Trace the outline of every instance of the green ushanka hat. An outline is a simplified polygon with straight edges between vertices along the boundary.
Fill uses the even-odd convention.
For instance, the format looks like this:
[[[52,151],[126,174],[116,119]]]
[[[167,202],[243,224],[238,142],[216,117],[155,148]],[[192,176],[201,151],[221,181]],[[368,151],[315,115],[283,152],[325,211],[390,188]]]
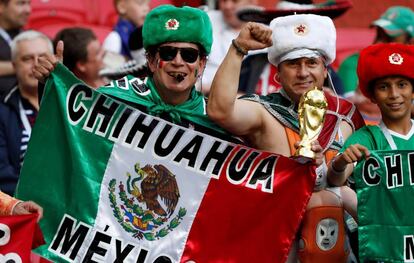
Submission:
[[[168,42],[185,42],[198,43],[204,48],[208,55],[211,49],[212,41],[212,28],[210,20],[206,12],[199,9],[186,6],[180,7],[176,7],[172,5],[162,5],[148,12],[143,25],[142,33],[144,49],[146,49],[150,46],[154,46]]]

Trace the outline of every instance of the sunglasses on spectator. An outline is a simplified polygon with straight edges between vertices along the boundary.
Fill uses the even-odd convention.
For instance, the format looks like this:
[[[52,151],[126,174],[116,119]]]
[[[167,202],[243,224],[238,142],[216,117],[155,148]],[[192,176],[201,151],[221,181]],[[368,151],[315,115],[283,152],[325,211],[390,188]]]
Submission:
[[[194,63],[197,59],[199,56],[199,50],[198,50],[194,48],[181,48],[170,46],[162,46],[158,48],[158,52],[161,59],[165,61],[171,61],[176,57],[178,52],[180,52],[181,57],[185,62],[190,63]]]

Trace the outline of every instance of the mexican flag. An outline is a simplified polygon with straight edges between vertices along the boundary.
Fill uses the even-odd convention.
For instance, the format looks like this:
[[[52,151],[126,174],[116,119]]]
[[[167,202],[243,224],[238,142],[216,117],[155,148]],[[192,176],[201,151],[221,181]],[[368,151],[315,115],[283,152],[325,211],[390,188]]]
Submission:
[[[361,262],[370,261],[397,262],[414,262],[414,159],[414,150],[410,151],[406,150],[390,150],[388,151],[371,151],[370,158],[359,163],[355,168],[354,173],[358,202],[358,221],[359,254]]]
[[[45,243],[44,242],[42,234],[37,223],[38,214],[29,214],[25,215],[5,216],[0,216],[0,262],[11,263],[26,262],[30,262],[30,252],[32,248],[35,248]]]
[[[47,244],[36,251],[55,262],[284,262],[312,191],[315,179],[315,167],[311,165],[301,165],[288,158],[238,145],[176,125],[146,114],[89,88],[79,81],[63,65],[58,65],[47,82],[41,107],[26,155],[18,187],[18,198],[35,200],[44,207],[44,218],[40,222]]]

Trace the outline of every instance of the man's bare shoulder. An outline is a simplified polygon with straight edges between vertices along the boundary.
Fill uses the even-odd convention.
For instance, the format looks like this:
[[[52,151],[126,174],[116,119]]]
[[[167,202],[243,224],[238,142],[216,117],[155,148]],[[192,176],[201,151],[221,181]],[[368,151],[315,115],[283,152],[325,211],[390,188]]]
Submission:
[[[290,156],[290,149],[286,133],[285,128],[282,123],[272,116],[264,107],[257,103],[260,107],[262,118],[262,124],[259,129],[253,131],[245,136],[250,146],[260,150],[267,151],[286,156]]]

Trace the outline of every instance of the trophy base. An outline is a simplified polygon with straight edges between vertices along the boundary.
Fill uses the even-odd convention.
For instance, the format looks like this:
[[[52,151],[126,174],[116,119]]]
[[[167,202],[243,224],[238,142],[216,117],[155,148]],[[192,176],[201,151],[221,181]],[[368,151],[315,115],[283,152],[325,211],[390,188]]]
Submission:
[[[313,161],[314,160],[308,157],[300,156],[293,156],[292,159],[301,164],[304,164],[309,163]]]
[[[315,153],[311,150],[308,148],[302,147],[304,146],[299,146],[299,147],[296,151],[294,155],[296,157],[305,157],[311,159],[315,159]]]

